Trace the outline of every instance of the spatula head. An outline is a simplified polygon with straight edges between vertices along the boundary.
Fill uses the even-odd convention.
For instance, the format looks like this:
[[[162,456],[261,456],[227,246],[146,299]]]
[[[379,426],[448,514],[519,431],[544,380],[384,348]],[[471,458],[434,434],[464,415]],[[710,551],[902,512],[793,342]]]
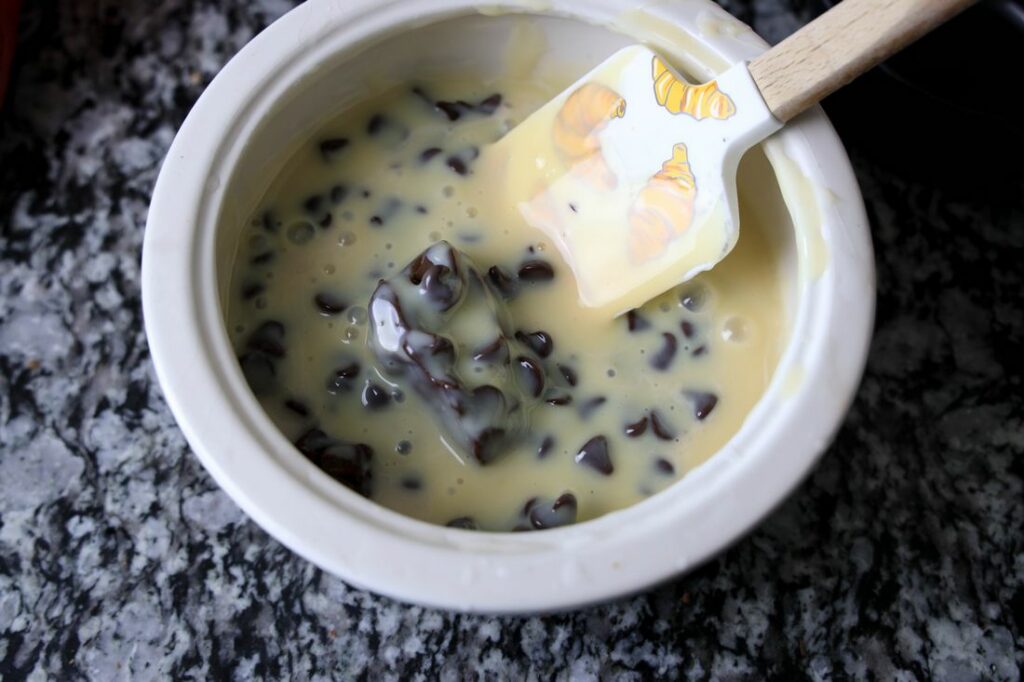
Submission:
[[[641,45],[621,49],[519,125],[495,146],[507,160],[507,193],[529,224],[546,232],[573,270],[582,302],[614,316],[637,306],[719,262],[735,245],[739,229],[735,177],[742,152],[782,126],[769,112],[743,64],[736,65],[716,79],[700,86],[687,83],[658,55]]]

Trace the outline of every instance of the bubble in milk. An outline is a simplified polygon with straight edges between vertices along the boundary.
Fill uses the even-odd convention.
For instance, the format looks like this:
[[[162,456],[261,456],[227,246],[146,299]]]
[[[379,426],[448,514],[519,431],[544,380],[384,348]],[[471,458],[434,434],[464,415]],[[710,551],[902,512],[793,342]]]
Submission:
[[[349,322],[354,325],[361,325],[366,323],[368,317],[367,310],[360,306],[352,306],[347,310],[346,315]]]
[[[746,318],[738,316],[731,316],[723,322],[721,334],[722,338],[727,342],[734,343],[742,343],[748,340],[752,332],[752,325]]]
[[[299,220],[290,224],[286,232],[288,240],[293,244],[300,245],[307,243],[311,240],[315,233],[315,227],[309,221]]]
[[[343,231],[339,236],[338,243],[340,246],[345,247],[350,246],[356,242],[357,238],[353,232],[349,231]]]

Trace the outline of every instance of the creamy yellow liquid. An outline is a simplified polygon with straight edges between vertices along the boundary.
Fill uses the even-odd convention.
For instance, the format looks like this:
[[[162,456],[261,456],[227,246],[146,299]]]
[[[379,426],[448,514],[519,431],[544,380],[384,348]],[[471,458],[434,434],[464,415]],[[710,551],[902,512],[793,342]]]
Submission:
[[[754,207],[741,198],[743,233],[735,250],[716,268],[646,304],[637,314],[650,326],[631,332],[624,317],[616,320],[580,304],[570,270],[543,236],[502,205],[502,179],[486,161],[486,147],[555,94],[564,83],[514,80],[486,83],[449,80],[421,84],[423,97],[404,87],[381,95],[331,121],[284,165],[244,233],[233,270],[227,322],[240,357],[252,356],[252,333],[270,319],[283,325],[282,356],[272,359],[273,379],[253,388],[272,419],[293,443],[313,427],[338,440],[368,445],[373,451],[366,488],[372,500],[406,515],[441,524],[468,516],[479,529],[501,531],[530,525],[523,506],[537,496],[546,505],[567,491],[573,493],[579,522],[628,506],[664,488],[713,454],[734,434],[765,389],[778,360],[785,333],[779,258]],[[413,258],[440,239],[463,251],[484,273],[495,264],[514,274],[525,260],[542,259],[554,268],[554,280],[521,285],[519,295],[508,303],[513,330],[548,332],[555,350],[544,360],[549,384],[572,395],[572,404],[559,406],[542,403],[530,409],[528,433],[517,446],[485,466],[454,446],[430,407],[431,396],[420,396],[402,377],[385,373],[369,348],[366,306],[379,280],[394,277]],[[613,470],[610,476],[576,461],[580,447],[598,434],[606,437]],[[454,122],[429,103],[434,100],[480,102],[495,92],[503,97],[494,113],[464,112]],[[367,380],[402,397],[375,411],[362,407],[360,394]],[[334,395],[325,388],[339,365],[353,361],[360,366],[352,390]],[[655,409],[670,439],[658,438],[650,421],[640,437],[627,437],[625,427],[648,416]],[[665,333],[673,336],[677,351],[664,372],[651,366],[666,344]],[[696,417],[694,393],[714,394],[718,402],[702,420]],[[579,377],[576,387],[566,387],[555,365],[571,367]],[[327,315],[315,301],[318,294],[345,309]],[[581,416],[581,406],[598,397],[606,400],[587,417]],[[542,459],[539,445],[549,436],[556,443]],[[443,150],[424,163],[420,155],[431,147]],[[466,165],[466,176],[453,170],[455,156]],[[332,202],[331,189],[343,186],[345,197]],[[320,143],[345,138],[344,149]],[[485,151],[482,158],[472,159],[471,148]]]

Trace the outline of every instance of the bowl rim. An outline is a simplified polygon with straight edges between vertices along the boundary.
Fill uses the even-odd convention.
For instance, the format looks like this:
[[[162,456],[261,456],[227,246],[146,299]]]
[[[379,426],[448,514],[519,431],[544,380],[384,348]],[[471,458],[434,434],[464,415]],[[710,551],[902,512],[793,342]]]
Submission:
[[[244,143],[273,106],[305,74],[339,51],[403,28],[480,11],[480,3],[469,0],[352,0],[347,3],[311,0],[283,16],[243,48],[214,79],[189,114],[171,145],[154,189],[143,246],[142,295],[146,331],[156,373],[169,406],[194,452],[216,481],[251,518],[290,549],[351,584],[408,602],[463,611],[514,613],[562,610],[633,593],[695,566],[733,542],[776,506],[805,476],[836,432],[856,391],[866,360],[874,313],[874,262],[863,201],[843,146],[820,109],[809,111],[764,144],[769,159],[789,158],[812,184],[822,235],[829,248],[829,268],[802,291],[789,342],[770,385],[737,433],[719,452],[663,492],[633,506],[575,526],[538,533],[477,533],[431,525],[388,510],[335,483],[303,458],[267,418],[244,382],[226,333],[218,295],[215,233],[227,177]],[[688,36],[702,48],[702,60],[688,65],[706,75],[765,50],[768,45],[709,0],[671,5],[672,39]],[[553,0],[540,7],[535,0],[504,0],[497,11],[553,14],[591,23],[610,25],[638,4],[633,0]],[[793,367],[805,373],[798,387],[784,386]],[[728,31],[706,31],[709,19],[733,28]]]

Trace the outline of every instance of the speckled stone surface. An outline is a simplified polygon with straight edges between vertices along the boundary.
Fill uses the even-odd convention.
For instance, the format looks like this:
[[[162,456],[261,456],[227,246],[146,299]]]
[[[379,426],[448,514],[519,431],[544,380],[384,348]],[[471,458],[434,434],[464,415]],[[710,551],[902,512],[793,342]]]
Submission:
[[[274,1],[37,1],[26,6],[16,76],[0,128],[0,676],[7,679],[476,679],[762,679],[862,679],[1017,680],[1024,660],[1024,359],[1024,180],[1018,161],[998,171],[1005,192],[947,190],[900,170],[848,139],[873,223],[881,290],[876,335],[867,374],[849,419],[811,478],[749,537],[692,574],[640,596],[576,613],[538,618],[495,618],[453,615],[400,604],[353,589],[293,555],[243,516],[193,458],[154,380],[140,316],[139,261],[149,192],[174,131],[206,83],[240,46],[290,5]],[[808,18],[812,8],[767,1],[728,6],[770,40],[779,40]]]

